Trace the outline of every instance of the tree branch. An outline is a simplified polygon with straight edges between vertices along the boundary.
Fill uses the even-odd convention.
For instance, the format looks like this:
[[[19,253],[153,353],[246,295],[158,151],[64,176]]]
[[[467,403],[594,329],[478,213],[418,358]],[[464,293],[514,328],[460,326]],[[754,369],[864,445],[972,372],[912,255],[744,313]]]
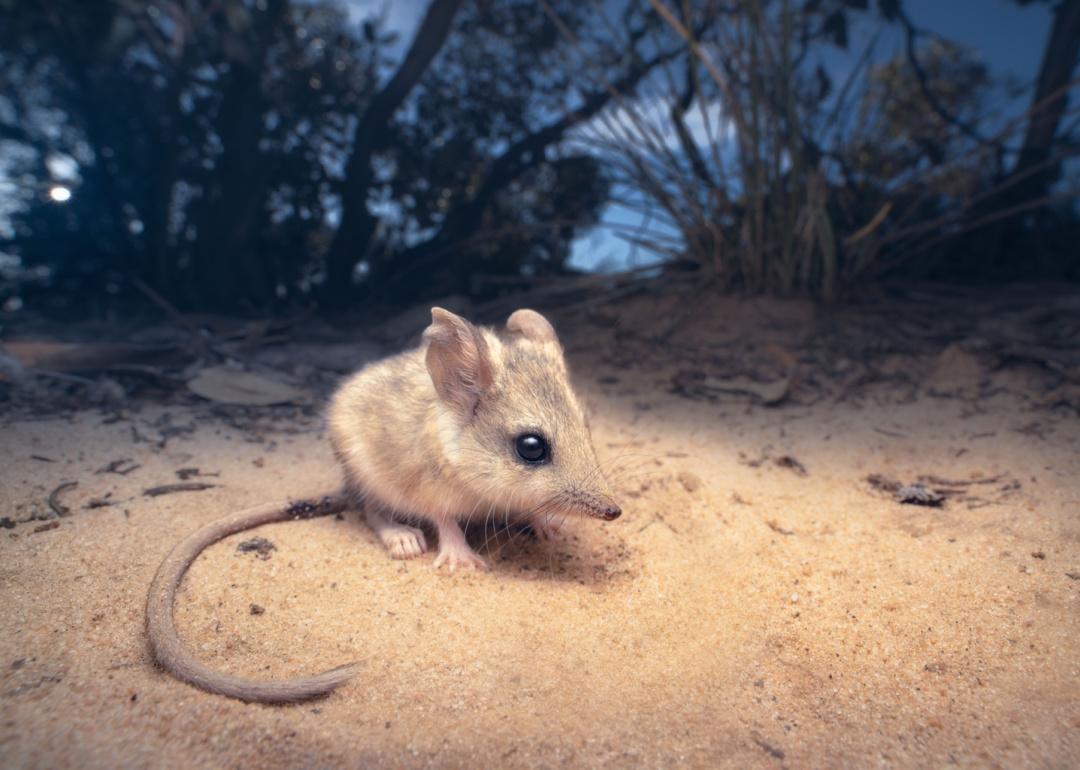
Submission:
[[[693,171],[700,181],[710,189],[715,189],[717,186],[696,144],[687,127],[684,119],[697,95],[696,73],[695,72],[696,60],[688,56],[686,64],[687,69],[686,76],[687,80],[685,89],[676,102],[671,105],[670,116],[682,148],[690,163]],[[708,106],[703,104],[700,108],[704,111]]]
[[[484,214],[498,194],[530,168],[536,167],[544,161],[546,148],[562,140],[568,131],[594,117],[614,98],[632,91],[643,78],[657,66],[681,54],[681,49],[661,53],[647,60],[633,59],[634,63],[620,79],[586,95],[578,107],[514,143],[492,162],[473,196],[449,213],[436,234],[429,240],[399,255],[381,276],[372,276],[371,281],[382,289],[390,289],[406,278],[433,267],[439,259],[449,253],[478,229]]]
[[[921,92],[924,99],[931,108],[944,122],[957,128],[965,135],[982,145],[999,150],[994,144],[981,135],[974,126],[949,112],[940,102],[930,86],[928,75],[918,60],[916,42],[919,32],[899,2],[896,11],[896,16],[900,21],[905,31],[905,51],[907,60],[914,73]]]
[[[340,302],[348,292],[356,262],[367,250],[375,229],[375,219],[367,209],[367,197],[373,181],[372,159],[375,153],[384,147],[389,136],[390,120],[417,84],[445,43],[453,26],[453,21],[464,0],[432,0],[404,58],[394,75],[372,99],[360,117],[354,137],[352,152],[346,164],[345,179],[342,188],[342,208],[341,223],[327,253],[327,298],[334,302]]]
[[[1009,176],[1014,178],[1039,164],[1051,155],[1053,143],[1060,123],[1068,104],[1069,89],[1061,87],[1068,82],[1080,59],[1080,2],[1066,0],[1060,4],[1055,12],[1051,32],[1044,51],[1032,104],[1029,122],[1017,162]],[[1017,191],[1020,196],[1043,197],[1060,175],[1059,166],[1046,169]]]

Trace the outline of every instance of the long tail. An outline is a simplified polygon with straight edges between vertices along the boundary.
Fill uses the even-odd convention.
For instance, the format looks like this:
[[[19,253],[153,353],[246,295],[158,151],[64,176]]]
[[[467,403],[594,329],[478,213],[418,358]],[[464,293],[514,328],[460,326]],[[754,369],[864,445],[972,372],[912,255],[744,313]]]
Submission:
[[[269,523],[334,514],[347,508],[347,496],[343,489],[317,499],[285,504],[270,504],[244,510],[205,526],[181,541],[166,557],[159,568],[150,587],[147,603],[147,633],[154,657],[162,667],[181,680],[208,691],[251,702],[282,703],[301,701],[327,694],[358,673],[360,664],[347,664],[313,676],[275,681],[260,681],[231,676],[213,670],[199,661],[182,646],[174,623],[173,608],[176,592],[187,569],[205,548],[229,535]]]

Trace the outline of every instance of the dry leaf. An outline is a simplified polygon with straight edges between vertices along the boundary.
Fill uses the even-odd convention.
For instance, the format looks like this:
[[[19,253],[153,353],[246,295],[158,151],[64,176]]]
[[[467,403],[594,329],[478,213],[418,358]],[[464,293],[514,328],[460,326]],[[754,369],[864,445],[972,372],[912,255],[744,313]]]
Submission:
[[[212,401],[229,404],[259,406],[301,402],[305,400],[305,392],[285,383],[252,373],[235,370],[224,366],[217,366],[201,370],[198,375],[188,382],[188,388],[197,395]]]
[[[724,379],[707,376],[700,386],[706,389],[728,393],[749,395],[755,397],[764,405],[777,405],[787,397],[792,380],[788,378],[762,383],[746,378],[730,378]]]

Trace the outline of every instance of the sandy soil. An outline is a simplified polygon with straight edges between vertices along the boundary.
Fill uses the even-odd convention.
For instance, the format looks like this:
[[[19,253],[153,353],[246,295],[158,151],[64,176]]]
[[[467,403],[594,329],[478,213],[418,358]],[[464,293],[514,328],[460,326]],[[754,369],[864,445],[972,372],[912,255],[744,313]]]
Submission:
[[[356,516],[268,526],[218,543],[193,566],[176,612],[184,638],[205,660],[225,671],[269,677],[315,671],[354,659],[364,663],[363,675],[323,701],[288,707],[250,705],[202,693],[154,668],[143,635],[143,603],[152,572],[178,538],[228,511],[333,486],[339,478],[317,420],[278,416],[271,423],[227,419],[207,405],[142,406],[121,419],[95,409],[61,417],[7,420],[0,436],[0,516],[15,522],[48,510],[45,499],[63,481],[79,482],[56,496],[71,515],[0,528],[0,765],[7,767],[556,767],[781,767],[905,766],[1074,767],[1080,763],[1080,430],[1075,411],[1039,407],[1032,372],[937,366],[940,350],[890,366],[909,375],[852,389],[838,360],[835,381],[812,371],[780,406],[765,407],[740,394],[689,397],[671,384],[686,369],[714,370],[731,340],[782,359],[810,344],[807,305],[783,305],[779,315],[741,310],[687,323],[671,344],[644,343],[638,333],[674,308],[636,305],[623,316],[560,324],[579,383],[593,411],[598,452],[610,468],[626,514],[612,524],[573,522],[558,543],[538,543],[525,533],[479,532],[494,566],[490,574],[437,574],[430,555],[415,562],[391,562]],[[905,482],[927,474],[957,482],[941,508],[906,505],[866,481],[871,473]],[[144,489],[177,481],[176,470],[197,466],[213,489],[148,497]],[[236,547],[257,533],[276,546],[265,559]],[[125,475],[95,472],[122,457],[140,466]]]

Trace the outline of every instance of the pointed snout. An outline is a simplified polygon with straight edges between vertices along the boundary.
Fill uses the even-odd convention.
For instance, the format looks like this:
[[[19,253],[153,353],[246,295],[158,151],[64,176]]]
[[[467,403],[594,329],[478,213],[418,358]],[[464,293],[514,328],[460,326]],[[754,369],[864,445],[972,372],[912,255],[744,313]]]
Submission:
[[[611,521],[621,517],[622,511],[605,484],[599,487],[587,488],[583,486],[573,486],[565,492],[563,497],[566,513],[601,519],[605,521]]]
[[[591,515],[605,521],[611,521],[620,517],[622,513],[621,507],[617,504],[609,488],[604,484],[601,489],[594,492],[590,500]]]
[[[599,517],[606,521],[611,521],[619,517],[622,512],[620,507],[614,503],[602,508],[599,513]]]
[[[586,507],[589,516],[607,521],[611,521],[621,516],[622,511],[618,504],[610,497],[604,495],[588,500]]]

